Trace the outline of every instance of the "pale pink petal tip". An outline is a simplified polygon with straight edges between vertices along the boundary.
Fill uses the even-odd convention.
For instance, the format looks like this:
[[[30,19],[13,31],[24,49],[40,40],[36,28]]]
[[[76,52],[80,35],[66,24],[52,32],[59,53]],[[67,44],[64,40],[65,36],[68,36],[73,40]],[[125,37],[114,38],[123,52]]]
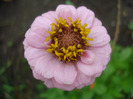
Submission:
[[[57,82],[61,84],[66,84],[70,85],[71,84],[75,81],[77,74],[77,72],[75,66],[73,65],[68,66],[67,64],[63,63],[59,63],[57,67],[55,68],[54,73],[54,77]]]
[[[111,47],[109,43],[110,41],[110,37],[105,27],[103,25],[102,27],[102,22],[97,18],[95,16],[94,12],[84,6],[78,7],[77,10],[74,6],[70,5],[59,5],[56,9],[55,11],[49,11],[36,18],[29,29],[28,30],[25,35],[25,38],[23,42],[24,48],[24,55],[28,62],[33,73],[33,77],[44,82],[45,85],[49,88],[58,88],[64,90],[70,91],[76,88],[78,89],[82,88],[91,84],[95,81],[96,77],[99,77],[104,69],[105,69],[110,59],[111,49]],[[81,21],[81,25],[87,24],[88,25],[84,28],[89,28],[90,30],[89,34],[86,36],[91,39],[92,37],[93,41],[89,41],[87,42],[91,45],[84,50],[78,59],[79,60],[72,63],[68,63],[61,61],[58,60],[55,56],[48,52],[47,51],[48,48],[52,41],[50,38],[47,42],[46,39],[51,35],[46,31],[52,31],[51,24],[52,23],[57,24],[56,20],[54,19],[58,19],[61,17],[62,19],[66,19],[66,21],[70,26],[71,22],[68,18],[69,16],[74,22],[77,18]]]
[[[58,18],[62,17],[64,19],[68,19],[68,17],[71,17],[72,20],[76,20],[77,17],[78,19],[77,12],[77,11],[75,7],[71,5],[59,5],[56,9],[56,11]]]

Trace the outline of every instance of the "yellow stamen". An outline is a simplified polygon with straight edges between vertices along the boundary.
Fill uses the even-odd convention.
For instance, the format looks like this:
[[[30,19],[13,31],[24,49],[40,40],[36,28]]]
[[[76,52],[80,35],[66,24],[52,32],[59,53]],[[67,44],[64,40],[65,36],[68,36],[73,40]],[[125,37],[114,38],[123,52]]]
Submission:
[[[77,52],[83,52],[85,50],[81,49],[78,49]]]
[[[52,53],[53,51],[53,49],[47,49],[47,53],[48,52]]]
[[[79,48],[82,46],[79,44],[76,46]]]
[[[78,29],[74,28],[74,32],[77,32],[77,30]]]
[[[59,29],[59,32],[62,32],[62,29]]]
[[[50,36],[46,38],[45,41],[47,41],[52,37]]]
[[[76,58],[76,52],[74,50],[73,54]]]
[[[60,53],[55,50],[55,54],[58,56],[62,56],[63,54],[64,53]]]

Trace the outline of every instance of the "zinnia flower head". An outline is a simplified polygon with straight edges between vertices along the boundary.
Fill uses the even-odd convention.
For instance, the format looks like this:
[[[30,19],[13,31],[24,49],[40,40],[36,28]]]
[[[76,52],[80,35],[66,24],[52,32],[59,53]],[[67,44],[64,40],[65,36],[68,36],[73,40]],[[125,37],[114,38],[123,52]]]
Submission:
[[[110,59],[111,48],[109,43],[110,39],[110,38],[105,27],[103,26],[102,25],[101,21],[96,18],[93,11],[90,10],[83,6],[76,9],[74,6],[70,5],[59,5],[55,11],[50,11],[45,13],[40,16],[38,16],[32,24],[29,30],[26,32],[24,42],[23,41],[25,51],[24,54],[32,70],[33,74],[34,77],[39,80],[43,81],[46,86],[50,88],[54,88],[53,87],[65,90],[74,90],[72,89],[77,88],[79,89],[85,86],[89,85],[93,83],[96,77],[100,76],[100,75],[105,68]]]

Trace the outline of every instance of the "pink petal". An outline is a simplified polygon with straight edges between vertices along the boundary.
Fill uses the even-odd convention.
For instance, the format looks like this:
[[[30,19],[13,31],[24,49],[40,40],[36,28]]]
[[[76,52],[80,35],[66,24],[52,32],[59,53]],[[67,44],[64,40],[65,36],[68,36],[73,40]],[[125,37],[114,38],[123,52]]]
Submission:
[[[80,89],[85,86],[87,86],[93,83],[91,82],[94,82],[95,76],[88,76],[81,72],[82,71],[77,70],[78,72],[78,74],[74,83],[73,84],[76,88]]]
[[[84,85],[88,84],[91,80],[91,76],[88,76],[79,71],[78,73],[77,80],[79,84],[80,85]]]
[[[48,36],[49,38],[49,36],[48,32],[47,34],[45,28],[39,27],[33,27],[28,30],[27,31],[25,35],[25,37],[32,35],[35,35],[33,34],[38,35],[44,37],[45,40]],[[24,44],[27,45],[29,44],[26,42],[23,42],[28,44]],[[26,41],[26,39],[24,40]]]
[[[107,33],[107,29],[106,31],[105,27],[101,26],[95,26],[97,27],[92,27],[92,28],[89,34],[88,33],[88,38],[93,38],[93,41],[89,41],[89,45],[90,43],[92,47],[98,47],[106,45],[108,42],[109,44],[110,38],[110,37]]]
[[[99,77],[100,76],[102,72],[95,74],[94,77]]]
[[[96,48],[92,47],[89,47],[89,50],[93,51],[95,53],[95,57],[97,57],[99,61],[100,61],[103,66],[106,66],[110,59],[110,55],[112,50],[110,44],[108,44],[103,47]]]
[[[35,33],[35,34],[44,36],[46,39],[49,35],[46,31],[50,30],[51,31],[48,27],[47,29],[44,25],[44,27],[34,27],[30,28],[30,32],[32,33],[28,33],[31,34]],[[28,35],[28,34],[27,34],[27,35]]]
[[[26,49],[24,54],[26,59],[29,60],[34,59],[32,58],[37,58],[41,56],[44,56],[47,52],[43,49],[38,49],[30,47]]]
[[[54,70],[57,65],[58,65],[59,61],[59,60],[52,55],[52,54],[47,52],[47,55],[43,56],[39,58],[34,69],[37,73],[41,75],[45,78],[53,78]]]
[[[90,77],[89,80],[91,81],[87,82],[85,83],[87,84],[82,84],[75,87],[78,89],[80,89],[84,87],[85,86],[92,85],[90,84],[94,83],[95,79],[95,77]]]
[[[57,15],[55,11],[49,11],[46,13],[42,14],[42,16],[50,20],[54,23],[57,21],[55,20],[57,17]]]
[[[44,36],[46,38],[50,35],[45,31],[51,31],[51,25],[49,25],[53,22],[49,20],[46,18],[41,17],[43,16],[39,16],[39,18],[38,16],[32,24],[30,29],[26,32],[25,37],[27,37],[29,35],[35,34]]]
[[[29,46],[25,38],[23,42],[24,48],[25,51]]]
[[[63,84],[72,84],[74,81],[77,75],[76,69],[75,68],[73,64],[71,65],[69,65],[65,63],[62,62],[59,64],[58,65],[55,69],[54,73],[54,77],[57,82]]]
[[[44,83],[48,88],[53,88],[54,86],[52,79],[46,79]]]
[[[43,49],[38,49],[30,47],[29,47],[25,50],[24,55],[26,59],[27,59],[29,64],[31,65],[29,66],[32,66],[33,69],[39,57],[44,56],[48,53]]]
[[[51,23],[55,23],[55,21],[56,23],[55,18],[58,18],[55,16],[57,16],[55,12],[54,11],[50,11],[48,12],[41,15],[43,16],[38,16],[34,21],[32,24],[30,30],[32,31],[27,31],[26,36],[29,34],[32,34],[33,32],[39,34],[40,35],[44,35],[42,36],[48,37],[49,35],[49,34],[45,32],[47,31],[51,31]]]
[[[94,18],[94,20],[91,28],[90,29],[93,27],[97,26],[101,26],[102,24],[102,23],[98,18]]]
[[[63,90],[70,91],[74,89],[74,85],[61,84],[59,83],[54,79],[52,79],[53,83],[55,87]]]
[[[98,76],[95,74],[99,74],[100,76],[100,74],[109,61],[109,58],[111,53],[111,49],[110,44],[105,45],[107,46],[97,48],[93,47],[89,47],[89,49],[87,50],[93,51],[95,54],[95,59],[93,63],[88,65],[85,64],[79,61],[77,64],[79,70],[85,74],[89,76],[93,75]]]
[[[37,80],[45,81],[46,79],[41,75],[40,75],[33,70],[33,72],[32,70],[34,78],[39,79]]]
[[[25,37],[31,33],[30,31],[32,30],[28,29],[25,34]]]
[[[68,19],[68,17],[72,17],[71,18],[73,21],[76,20],[77,16],[77,12],[74,6],[70,5],[59,5],[56,10],[56,11],[58,18],[62,17],[64,19]]]
[[[51,28],[51,25],[49,25],[53,22],[52,21],[42,16],[40,16],[36,17],[36,18],[33,23],[32,22],[31,28],[34,27],[41,27],[46,29]]]
[[[35,34],[37,33],[32,33],[34,34],[27,35],[26,40],[29,45],[35,48],[37,48],[41,49],[46,48],[45,44],[44,44],[46,37],[45,37],[41,35]]]
[[[79,61],[77,64],[79,70],[86,75],[91,76],[102,71],[103,69],[103,67],[100,63],[100,61],[99,63],[96,59],[95,62],[91,64],[88,65],[83,63]]]
[[[83,24],[87,23],[87,27],[85,28],[90,28],[92,26],[94,18],[95,17],[94,12],[89,9],[87,9],[87,8],[83,6],[78,8],[77,7],[78,17],[81,21],[81,25],[85,25]]]
[[[95,54],[91,51],[87,50],[85,51],[84,51],[81,57],[81,61],[86,64],[90,64],[93,63],[93,62],[95,58]]]

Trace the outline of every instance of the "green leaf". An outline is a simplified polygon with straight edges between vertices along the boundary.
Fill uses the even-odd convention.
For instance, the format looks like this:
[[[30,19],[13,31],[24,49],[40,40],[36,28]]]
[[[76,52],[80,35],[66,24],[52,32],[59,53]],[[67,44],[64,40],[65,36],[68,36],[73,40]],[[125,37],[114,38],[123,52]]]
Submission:
[[[61,89],[51,88],[53,89],[49,89],[45,92],[40,93],[40,98],[54,99],[61,99],[59,97],[60,95],[60,97],[64,95],[64,91],[60,90]]]
[[[7,60],[6,65],[1,67],[3,68],[0,69],[0,75],[2,75],[7,69],[8,68],[11,66],[12,62],[11,60]]]
[[[104,95],[103,95],[101,99],[114,99],[114,96],[109,93],[108,93]]]
[[[124,97],[123,96],[123,95],[120,90],[118,90],[114,92],[113,95],[118,98]]]
[[[121,82],[121,77],[120,77],[116,75],[112,77],[112,82],[117,85],[118,84]]]
[[[125,93],[129,93],[128,92],[131,86],[129,84],[129,80],[123,80],[122,83],[122,88]]]
[[[133,96],[133,85],[130,89],[131,95],[132,98]]]
[[[40,83],[36,85],[37,90],[42,91],[40,90],[44,90],[44,84],[42,83]]]
[[[109,78],[115,71],[114,66],[113,68],[114,64],[111,63],[113,62],[110,62],[105,70],[106,71],[103,71],[102,75],[98,78],[101,78],[100,81],[102,80],[103,81],[109,80]]]
[[[132,34],[131,33],[132,36],[132,40],[133,38],[133,31]]]
[[[131,21],[130,22],[128,26],[128,28],[132,30],[133,32],[133,20]]]
[[[132,32],[131,31],[132,38],[133,40],[133,20],[129,23],[128,27]]]
[[[129,59],[132,52],[132,48],[128,47],[123,49],[122,50],[120,54],[119,58],[121,61],[125,61],[125,60]]]
[[[20,86],[19,84],[19,90],[21,90],[21,91],[25,88],[25,84],[21,84]]]
[[[5,92],[10,93],[14,90],[14,87],[11,86],[7,84],[4,84],[3,87],[5,91]]]
[[[65,4],[68,5],[74,5],[74,3],[70,0],[66,0]]]
[[[104,94],[105,93],[107,89],[105,85],[103,84],[97,83],[95,87],[94,88],[95,92],[100,95]]]
[[[82,94],[82,99],[92,99],[92,98],[94,94],[94,92],[93,91],[89,91]]]

